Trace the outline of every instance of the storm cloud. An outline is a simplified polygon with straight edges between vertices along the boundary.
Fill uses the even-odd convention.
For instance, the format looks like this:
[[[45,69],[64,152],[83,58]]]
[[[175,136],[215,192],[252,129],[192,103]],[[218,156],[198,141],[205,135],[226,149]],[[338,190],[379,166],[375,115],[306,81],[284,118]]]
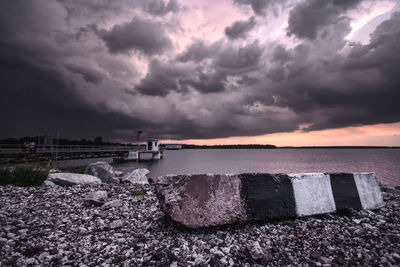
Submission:
[[[187,49],[187,50],[179,55],[178,55],[177,59],[180,61],[185,62],[192,61],[199,62],[207,58],[209,58],[215,56],[221,47],[222,42],[216,42],[209,44],[203,42],[203,41],[199,40],[195,40]]]
[[[58,130],[65,138],[91,138],[101,135],[107,140],[133,140],[135,131],[142,130],[149,136],[172,139],[199,139],[257,135],[301,130],[308,131],[400,121],[400,110],[395,100],[400,98],[400,79],[398,73],[400,66],[400,12],[386,12],[363,43],[346,37],[354,29],[352,23],[370,15],[364,5],[372,9],[376,1],[308,0],[279,1],[267,0],[236,0],[211,7],[176,0],[164,1],[123,0],[107,1],[83,0],[65,1],[16,0],[0,4],[0,118],[4,126],[0,137],[33,135],[46,130]],[[220,17],[221,11],[226,11],[228,15]],[[282,9],[278,15],[273,9]]]
[[[147,55],[161,54],[172,46],[171,39],[167,36],[161,23],[146,19],[133,18],[130,22],[114,25],[111,30],[100,30],[99,33],[100,37],[105,41],[111,53],[126,53],[134,50],[137,51],[142,52]]]
[[[178,80],[183,77],[187,77],[187,69],[175,67],[167,63],[165,63],[155,60],[150,63],[149,70],[146,76],[140,82],[136,87],[137,90],[146,95],[161,96],[165,96],[171,91],[181,91],[181,87]]]
[[[161,16],[165,15],[170,12],[175,13],[179,11],[180,7],[179,3],[175,0],[170,0],[167,2],[163,0],[151,0],[153,1],[148,1],[147,7],[147,11],[152,14]]]
[[[255,14],[257,15],[261,15],[261,16],[265,15],[267,10],[272,9],[276,14],[276,6],[285,4],[286,0],[233,0],[234,4],[241,5],[250,6]]]
[[[234,22],[231,26],[225,28],[225,33],[227,37],[231,39],[246,38],[247,34],[253,29],[256,24],[255,19],[254,17],[250,17],[248,20],[242,21],[238,21]]]
[[[290,11],[288,23],[288,35],[294,35],[299,38],[315,39],[320,30],[326,26],[339,23],[341,20],[345,19],[344,14],[348,10],[356,7],[362,0],[347,1],[341,0],[326,0],[322,1],[316,0],[304,0]]]

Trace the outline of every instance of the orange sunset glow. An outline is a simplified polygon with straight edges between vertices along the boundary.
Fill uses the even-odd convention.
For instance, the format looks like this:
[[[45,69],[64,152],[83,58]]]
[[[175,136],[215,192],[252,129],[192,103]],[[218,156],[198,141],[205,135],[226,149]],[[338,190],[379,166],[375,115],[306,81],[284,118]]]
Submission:
[[[291,133],[279,133],[256,136],[240,137],[235,137],[215,139],[200,140],[196,139],[182,140],[180,142],[189,144],[202,145],[212,145],[245,144],[272,144],[278,146],[400,146],[400,123],[395,123],[391,124],[381,124],[366,126],[358,126],[335,129],[317,131],[305,132],[299,130]]]

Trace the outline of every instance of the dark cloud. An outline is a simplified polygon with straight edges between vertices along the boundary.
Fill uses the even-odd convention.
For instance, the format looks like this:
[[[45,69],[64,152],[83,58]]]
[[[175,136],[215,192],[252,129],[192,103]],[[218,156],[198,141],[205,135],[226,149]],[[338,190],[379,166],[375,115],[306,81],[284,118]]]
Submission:
[[[88,82],[95,83],[95,84],[100,82],[102,79],[103,74],[95,70],[92,70],[92,69],[80,66],[71,64],[66,64],[65,67],[72,72],[75,73],[82,75],[83,78]]]
[[[205,94],[210,93],[221,92],[225,90],[227,74],[222,72],[211,73],[213,74],[208,74],[200,72],[197,78],[198,79],[190,80],[184,80],[180,82],[185,85],[189,85],[196,89],[198,91]]]
[[[258,41],[254,41],[254,42],[247,45],[243,47],[231,47],[229,46],[220,51],[216,57],[215,62],[216,66],[225,70],[238,71],[250,68],[256,67],[259,63],[261,56],[263,52],[264,48],[260,46]]]
[[[225,28],[225,32],[226,36],[230,39],[233,39],[246,38],[248,33],[253,29],[256,24],[255,19],[254,17],[251,17],[247,20],[243,20],[234,22],[231,26]]]
[[[273,13],[277,14],[277,6],[281,5],[281,6],[285,5],[286,1],[287,0],[233,0],[234,4],[241,5],[250,6],[255,14],[258,15],[264,16],[267,12],[267,11],[272,9]]]
[[[184,62],[192,61],[199,62],[207,58],[213,57],[217,53],[221,46],[222,42],[220,41],[219,41],[209,44],[204,43],[202,40],[195,40],[186,50],[186,51],[181,54],[177,56],[177,60]]]
[[[278,60],[276,67],[270,70],[267,76],[275,81],[274,95],[276,105],[290,108],[306,121],[313,124],[306,130],[317,130],[359,125],[400,122],[400,110],[397,104],[393,99],[398,99],[400,95],[399,85],[400,81],[397,71],[400,67],[400,57],[397,52],[400,48],[400,13],[395,12],[390,19],[381,23],[371,35],[370,45],[355,45],[350,52],[349,56],[336,56],[328,62],[312,58],[311,48],[306,45],[289,50],[276,49],[276,57],[281,59],[283,54],[284,61]],[[305,58],[299,55],[304,54]]]
[[[21,136],[34,135],[44,131],[59,131],[62,137],[75,138],[92,138],[101,135],[108,139],[117,138],[116,129],[135,129],[149,123],[118,113],[94,108],[88,105],[82,97],[76,93],[61,79],[59,74],[53,70],[43,69],[9,55],[16,53],[11,48],[0,45],[0,69],[1,73],[0,82],[3,86],[0,92],[0,119],[3,125],[2,130],[0,134],[2,138],[13,136]]]
[[[63,5],[68,13],[67,21],[71,22],[78,17],[83,17],[93,23],[108,19],[112,14],[121,15],[127,12],[135,9],[144,11],[149,14],[160,17],[168,14],[169,13],[178,13],[182,8],[176,0],[120,0],[56,0]]]
[[[135,88],[136,90],[140,91],[141,94],[155,96],[165,96],[171,91],[182,91],[183,89],[179,83],[179,79],[187,76],[187,70],[156,60],[154,60],[150,63],[148,72],[146,76],[140,82]]]
[[[217,42],[207,41],[201,35],[177,54],[172,45],[172,35],[177,46],[187,42],[189,37],[178,30],[169,34],[170,25],[183,23],[173,1],[89,0],[27,1],[0,1],[0,119],[4,126],[0,133],[1,137],[32,135],[45,130],[59,130],[64,138],[92,138],[101,134],[107,139],[134,140],[135,130],[143,130],[150,136],[175,139],[212,138],[235,136],[247,136],[296,130],[302,124],[311,124],[306,130],[315,130],[400,121],[400,110],[395,100],[400,98],[399,88],[400,14],[395,13],[375,29],[368,44],[350,43],[344,39],[350,30],[350,20],[345,13],[358,5],[360,1],[329,0],[325,1],[302,1],[290,11],[289,33],[300,38],[298,46],[292,47],[278,41],[270,42],[264,38],[259,42],[248,37],[234,42],[224,37]],[[283,2],[236,0],[235,4],[251,7],[256,15],[266,14]],[[243,37],[248,31],[247,23],[255,19],[250,17],[249,21],[232,23],[228,31],[233,36]],[[132,21],[112,26],[116,21],[129,21],[133,17]],[[100,31],[108,25],[112,29]],[[104,41],[111,52],[105,50]]]
[[[130,22],[116,25],[112,27],[109,31],[105,30],[100,30],[99,35],[106,43],[111,53],[126,53],[133,50],[142,52],[147,55],[161,54],[172,47],[172,42],[164,30],[163,26],[160,22],[156,22],[152,20],[138,18],[134,17]]]
[[[168,12],[174,13],[178,12],[180,10],[180,6],[176,0],[170,0],[167,2],[163,0],[150,0],[152,1],[148,1],[147,7],[146,9],[149,13],[160,16],[166,15]]]
[[[304,39],[315,39],[322,28],[326,26],[339,23],[343,18],[344,20],[343,14],[350,9],[356,7],[362,0],[347,1],[343,0],[326,0],[322,1],[318,0],[304,0],[298,4],[290,11],[288,25],[288,35],[294,35],[299,38]]]

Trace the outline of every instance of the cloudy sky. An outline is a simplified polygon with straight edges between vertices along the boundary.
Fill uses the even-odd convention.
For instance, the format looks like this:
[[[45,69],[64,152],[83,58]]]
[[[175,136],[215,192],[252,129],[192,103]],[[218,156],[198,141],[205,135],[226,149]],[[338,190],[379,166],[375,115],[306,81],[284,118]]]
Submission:
[[[400,0],[129,0],[11,0],[0,2],[0,117],[2,124],[0,137],[34,135],[43,130],[57,130],[65,138],[91,138],[102,135],[106,140],[134,141],[135,130],[143,130],[148,136],[194,143],[271,143],[279,145],[400,145]]]

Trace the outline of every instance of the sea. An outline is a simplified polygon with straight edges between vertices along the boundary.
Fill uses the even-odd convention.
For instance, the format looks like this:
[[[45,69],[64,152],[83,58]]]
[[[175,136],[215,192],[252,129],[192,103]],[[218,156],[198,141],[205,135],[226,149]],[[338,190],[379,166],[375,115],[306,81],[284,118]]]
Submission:
[[[301,173],[324,172],[374,172],[382,184],[391,187],[400,186],[400,149],[347,149],[342,148],[338,149],[196,149],[168,150],[164,151],[164,158],[160,160],[139,162],[130,162],[114,164],[109,158],[58,161],[59,168],[70,168],[83,167],[92,162],[101,161],[106,161],[112,164],[116,169],[127,173],[137,168],[146,168],[150,170],[149,177],[156,177],[169,174],[215,173]]]

